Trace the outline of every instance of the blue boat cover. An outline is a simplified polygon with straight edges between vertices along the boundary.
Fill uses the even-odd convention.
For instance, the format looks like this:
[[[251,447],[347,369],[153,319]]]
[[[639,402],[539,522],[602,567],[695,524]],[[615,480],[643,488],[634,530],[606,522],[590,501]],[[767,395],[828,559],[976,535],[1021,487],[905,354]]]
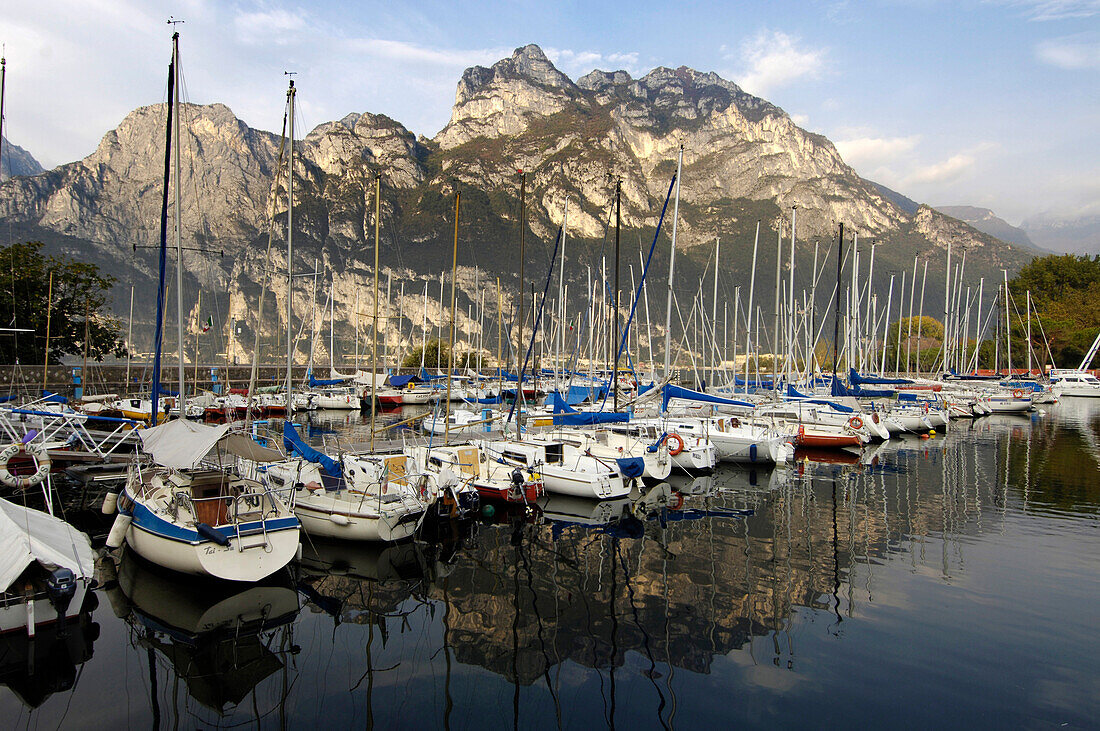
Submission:
[[[858,386],[862,384],[877,385],[894,385],[913,384],[911,379],[897,378],[892,379],[867,375],[861,375],[854,369],[850,369],[849,375],[850,381],[853,385]]]
[[[44,390],[42,392],[43,399],[42,400],[48,403],[52,403],[65,404],[69,402],[67,398],[56,393]]]
[[[18,399],[18,396],[15,394],[8,394],[10,395],[0,397],[0,403],[4,403]]]
[[[641,477],[644,473],[645,468],[644,459],[640,457],[635,457],[631,458],[617,458],[616,461],[624,479],[629,479]]]
[[[408,384],[421,382],[419,375],[391,375],[389,378],[390,385],[395,388],[403,388]]]
[[[718,404],[752,407],[756,405],[749,402],[725,398],[688,389],[670,384],[666,384],[663,389],[661,412],[667,411],[668,402],[673,398]]]
[[[288,420],[284,422],[283,434],[284,446],[289,453],[295,453],[310,462],[321,465],[328,476],[336,478],[341,477],[340,467],[336,460],[321,453],[301,440],[301,439],[291,422]]]
[[[629,414],[616,412],[579,412],[567,403],[558,391],[554,391],[551,395],[553,411],[553,424],[558,425],[582,426],[606,423],[620,423],[629,421]]]
[[[308,373],[308,382],[310,387],[313,388],[321,386],[326,386],[335,385],[343,383],[346,379],[316,379],[311,370]]]

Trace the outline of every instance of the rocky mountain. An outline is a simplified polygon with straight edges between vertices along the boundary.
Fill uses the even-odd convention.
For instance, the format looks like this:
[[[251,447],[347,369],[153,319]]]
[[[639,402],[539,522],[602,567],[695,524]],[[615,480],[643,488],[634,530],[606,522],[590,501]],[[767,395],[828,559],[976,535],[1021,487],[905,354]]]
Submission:
[[[0,181],[4,181],[14,176],[24,176],[37,175],[43,172],[43,168],[33,156],[24,149],[12,143],[4,136],[0,141],[0,177]]]
[[[1020,228],[1013,226],[1006,221],[1000,218],[990,209],[970,206],[938,206],[937,210],[947,215],[968,223],[976,229],[1006,242],[1035,249],[1039,248],[1028,236],[1027,232]]]
[[[567,278],[581,292],[588,269],[599,273],[602,254],[610,255],[609,230],[616,180],[622,180],[623,240],[627,245],[623,276],[652,238],[683,145],[677,293],[688,310],[717,238],[722,241],[721,284],[726,298],[749,279],[755,225],[762,224],[757,290],[768,293],[776,256],[768,242],[790,235],[791,210],[797,206],[798,288],[809,286],[814,251],[835,251],[836,223],[876,246],[878,274],[911,268],[914,255],[942,263],[949,245],[968,249],[968,274],[1018,268],[1030,255],[926,206],[906,206],[904,197],[863,179],[845,164],[829,139],[799,128],[784,111],[712,73],[659,67],[637,80],[624,71],[594,71],[575,82],[555,68],[538,47],[530,44],[490,67],[469,68],[459,81],[450,122],[432,139],[420,138],[382,114],[354,114],[320,125],[297,142],[295,165],[295,271],[324,271],[317,293],[297,283],[294,295],[296,325],[333,295],[336,323],[343,342],[368,329],[362,321],[370,301],[375,176],[381,175],[381,259],[394,284],[386,308],[393,349],[419,339],[424,318],[437,326],[448,319],[437,276],[450,265],[455,190],[459,191],[460,341],[470,339],[477,316],[473,306],[487,297],[486,281],[501,276],[507,305],[518,288],[519,169],[525,171],[529,226],[525,261],[527,284],[543,281],[557,228],[568,213]],[[180,220],[186,246],[200,250],[183,253],[190,323],[212,315],[233,322],[231,349],[241,358],[250,350],[257,302],[266,271],[285,271],[285,177],[273,191],[280,146],[279,136],[251,128],[221,105],[184,105]],[[0,187],[0,217],[11,230],[108,266],[119,278],[119,310],[136,282],[140,333],[151,318],[152,251],[159,234],[165,108],[157,105],[136,109],[85,159]],[[269,285],[264,331],[272,344],[278,341],[286,287]],[[667,271],[671,209],[655,254],[654,277]],[[201,318],[194,306],[199,288],[207,293]],[[268,232],[274,230],[274,254],[266,258]],[[420,294],[435,281],[426,307]],[[875,278],[885,298],[886,275]],[[768,296],[757,295],[762,307],[771,307]]]

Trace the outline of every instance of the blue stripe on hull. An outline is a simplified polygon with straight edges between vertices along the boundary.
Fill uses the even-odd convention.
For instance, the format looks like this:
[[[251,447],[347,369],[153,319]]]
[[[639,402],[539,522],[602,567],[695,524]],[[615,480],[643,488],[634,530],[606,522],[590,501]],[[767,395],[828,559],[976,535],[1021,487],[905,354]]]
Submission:
[[[162,538],[192,545],[198,545],[213,542],[204,538],[195,530],[182,527],[157,515],[143,504],[127,495],[133,503],[130,513],[133,519],[131,527]],[[300,523],[295,516],[262,521],[256,521],[240,524],[240,534],[244,536],[263,531],[266,525],[267,532],[300,528]],[[231,539],[236,537],[235,532],[226,536]]]

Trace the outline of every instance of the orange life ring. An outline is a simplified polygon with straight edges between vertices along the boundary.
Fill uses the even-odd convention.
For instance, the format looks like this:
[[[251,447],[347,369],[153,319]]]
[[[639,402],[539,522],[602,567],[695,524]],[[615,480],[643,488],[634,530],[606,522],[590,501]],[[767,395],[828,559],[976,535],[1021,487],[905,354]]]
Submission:
[[[677,456],[683,452],[685,445],[683,438],[674,432],[666,436],[666,442],[670,442],[669,453],[672,456]],[[674,441],[674,446],[670,443]]]
[[[860,416],[854,416],[849,419],[848,424],[850,427],[856,430],[863,429],[864,423]]]
[[[1017,388],[1012,392],[1013,398],[1020,399],[1024,397],[1024,390]]]
[[[684,502],[684,498],[682,494],[678,492],[673,493],[674,498],[674,502],[669,505],[669,509],[673,510],[677,510],[681,508]]]

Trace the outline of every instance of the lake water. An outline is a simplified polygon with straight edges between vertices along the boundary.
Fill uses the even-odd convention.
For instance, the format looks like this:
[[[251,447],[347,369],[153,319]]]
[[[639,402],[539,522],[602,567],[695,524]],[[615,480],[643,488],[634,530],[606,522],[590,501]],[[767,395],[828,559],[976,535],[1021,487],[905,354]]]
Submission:
[[[39,637],[30,664],[25,638],[3,637],[0,718],[6,728],[107,727],[209,728],[213,726],[443,728],[696,728],[701,726],[1096,727],[1100,711],[1100,405],[1071,400],[1035,415],[954,422],[946,436],[894,439],[851,463],[805,462],[781,471],[753,471],[724,467],[711,478],[677,480],[672,487],[614,503],[549,500],[542,515],[501,516],[424,542],[383,548],[319,543],[307,546],[295,577],[257,587],[236,587],[186,580],[125,557],[109,590],[98,591],[99,606],[64,638]],[[333,418],[314,431],[313,440],[365,430],[358,414]]]

